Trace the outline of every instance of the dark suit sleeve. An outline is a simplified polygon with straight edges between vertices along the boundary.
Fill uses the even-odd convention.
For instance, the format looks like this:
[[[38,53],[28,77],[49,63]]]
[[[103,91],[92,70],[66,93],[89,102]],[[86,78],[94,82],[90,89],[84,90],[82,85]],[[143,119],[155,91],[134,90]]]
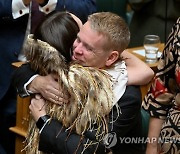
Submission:
[[[133,139],[138,138],[142,139],[143,138],[142,127],[141,107],[141,101],[142,103],[140,88],[135,86],[128,86],[125,92],[125,93],[119,101],[118,103],[121,109],[121,113],[119,117],[114,123],[109,125],[109,132],[115,133],[117,137],[117,142],[115,146],[111,147],[111,151],[112,150],[114,154],[118,153],[119,149],[121,149],[121,154],[136,154],[136,153],[140,154],[144,154],[145,148],[143,142],[128,144],[124,141],[123,143],[122,140],[123,139]],[[113,118],[114,120],[117,116],[117,113],[115,108],[113,108]],[[112,128],[112,132],[111,130]]]
[[[84,146],[83,146],[86,142],[88,138],[88,137],[92,140],[94,140],[94,134],[92,133],[86,133],[85,132],[86,136],[85,138],[81,138],[81,136],[73,132],[69,135],[70,132],[65,130],[65,129],[60,122],[54,119],[53,119],[50,124],[47,124],[43,130],[40,135],[39,150],[43,151],[43,152],[59,154],[59,153],[64,154],[71,154],[77,152],[75,153],[80,154],[82,151]],[[95,144],[95,145],[90,146],[90,148],[86,149],[84,153],[87,154],[93,154],[98,145],[99,144]],[[102,145],[100,145],[98,151],[102,153],[104,152],[104,146]]]
[[[81,153],[81,152],[83,148],[83,144],[86,143],[87,139],[94,140],[95,142],[95,138],[94,133],[88,132],[85,133],[85,135],[84,139],[80,142],[81,139],[80,136],[75,133],[71,133],[69,136],[69,131],[65,131],[65,130],[66,129],[62,128],[62,124],[56,120],[52,120],[49,125],[48,123],[43,130],[40,135],[40,139],[39,146],[40,150],[47,152],[60,153],[64,154],[69,153],[74,153],[77,149],[78,145],[79,146],[78,151],[77,153]],[[128,86],[125,93],[119,101],[118,103],[121,109],[121,113],[117,120],[113,123],[113,128],[111,123],[110,125],[109,123],[109,132],[115,132],[117,136],[117,138],[127,136],[135,136],[137,135],[135,129],[139,131],[137,124],[139,119],[137,118],[140,112],[141,100],[141,96],[139,88],[134,86]],[[89,154],[94,153],[95,149],[97,150],[96,153],[102,154],[106,152],[104,151],[108,151],[103,143],[100,143],[89,147],[86,151],[84,152]],[[110,114],[110,117],[116,118],[117,116],[117,111],[115,106]],[[119,151],[118,146],[119,148],[119,144],[116,144],[112,149],[114,153],[114,150]],[[112,115],[113,112],[113,117]]]
[[[28,81],[33,75],[37,74],[36,72],[31,69],[29,64],[27,63],[28,64],[23,64],[22,66],[18,68],[13,72],[12,79],[12,83],[13,85],[16,89],[20,97],[24,97],[28,96],[28,95],[25,90],[24,88],[24,84],[28,82]]]
[[[93,13],[97,11],[96,4],[96,0],[82,0],[84,1],[80,0],[58,0],[58,1],[57,5],[56,10],[64,10],[64,9],[70,12],[71,12],[77,16],[81,19],[83,23],[86,22],[88,15]]]
[[[118,103],[120,107],[121,113],[119,117],[116,122],[113,123],[113,127],[112,125],[109,125],[109,131],[112,127],[114,129],[111,131],[115,131],[118,136],[122,137],[127,136],[127,133],[133,128],[136,123],[137,116],[139,116],[141,105],[141,95],[139,87],[133,86],[128,86],[124,94],[118,102]],[[117,115],[117,111],[115,107],[113,108],[113,112],[111,112],[111,114],[114,120],[116,119]],[[130,135],[129,133],[128,135]]]

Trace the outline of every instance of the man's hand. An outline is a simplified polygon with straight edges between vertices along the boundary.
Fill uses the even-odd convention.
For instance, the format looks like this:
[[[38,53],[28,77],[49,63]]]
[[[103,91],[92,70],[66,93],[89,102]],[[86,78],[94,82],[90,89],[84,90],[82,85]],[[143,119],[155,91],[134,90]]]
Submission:
[[[40,117],[46,115],[46,113],[45,109],[46,103],[45,101],[40,95],[36,94],[35,96],[36,97],[31,99],[31,103],[29,107],[31,113],[35,121],[37,122]]]
[[[66,95],[64,91],[62,93],[62,90],[59,84],[56,79],[56,77],[51,74],[50,75],[44,76],[39,76],[35,77],[35,79],[28,85],[27,89],[33,92],[34,93],[39,93],[46,99],[57,104],[67,103],[68,101],[69,96]]]

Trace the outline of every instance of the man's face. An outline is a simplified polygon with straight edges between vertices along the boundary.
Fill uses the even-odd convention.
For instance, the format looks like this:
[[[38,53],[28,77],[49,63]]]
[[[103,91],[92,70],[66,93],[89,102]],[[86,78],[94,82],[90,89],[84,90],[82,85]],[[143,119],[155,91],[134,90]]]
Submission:
[[[109,52],[105,52],[103,49],[104,43],[105,41],[104,36],[91,29],[89,22],[86,22],[81,28],[73,45],[73,51],[72,60],[84,66],[89,66],[93,67],[102,68],[106,66],[106,62],[109,56]]]

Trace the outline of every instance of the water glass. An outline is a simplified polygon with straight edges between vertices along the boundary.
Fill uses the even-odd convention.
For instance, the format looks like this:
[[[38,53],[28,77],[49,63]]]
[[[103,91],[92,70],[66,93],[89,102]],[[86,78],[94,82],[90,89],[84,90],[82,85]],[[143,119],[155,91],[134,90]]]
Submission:
[[[157,62],[158,59],[157,54],[158,56],[158,51],[160,43],[160,37],[156,35],[147,35],[144,37],[144,41],[145,57],[145,61],[148,63],[153,63]]]

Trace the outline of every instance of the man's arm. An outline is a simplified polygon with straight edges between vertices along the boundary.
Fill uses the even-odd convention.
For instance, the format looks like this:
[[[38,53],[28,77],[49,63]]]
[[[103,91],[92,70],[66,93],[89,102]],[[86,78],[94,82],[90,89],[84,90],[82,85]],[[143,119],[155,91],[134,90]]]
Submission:
[[[66,131],[62,126],[62,124],[58,121],[54,119],[48,124],[46,125],[45,126],[40,135],[40,139],[39,146],[40,150],[45,151],[43,152],[65,153],[70,152],[68,153],[73,153],[77,148],[79,153],[81,152],[83,148],[83,144],[86,143],[87,139],[93,140],[95,141],[94,133],[90,132],[86,132],[85,135],[84,139],[82,141],[80,136],[73,132]],[[140,92],[138,87],[130,86],[128,86],[126,91],[125,93],[118,103],[119,104],[121,109],[121,113],[118,118],[113,124],[109,124],[109,132],[115,132],[118,138],[121,137],[125,137],[129,135],[134,136],[138,135],[135,129],[141,132],[138,128],[137,124],[139,119],[138,116],[140,113],[141,101],[141,97]],[[105,153],[105,146],[103,143],[99,143],[89,147],[86,151],[89,154],[94,153],[97,145],[98,147],[96,153]],[[113,116],[115,120],[117,116],[117,111],[115,106],[113,109]],[[119,144],[117,144],[111,149],[113,149],[119,146]],[[132,133],[135,132],[135,134]]]

